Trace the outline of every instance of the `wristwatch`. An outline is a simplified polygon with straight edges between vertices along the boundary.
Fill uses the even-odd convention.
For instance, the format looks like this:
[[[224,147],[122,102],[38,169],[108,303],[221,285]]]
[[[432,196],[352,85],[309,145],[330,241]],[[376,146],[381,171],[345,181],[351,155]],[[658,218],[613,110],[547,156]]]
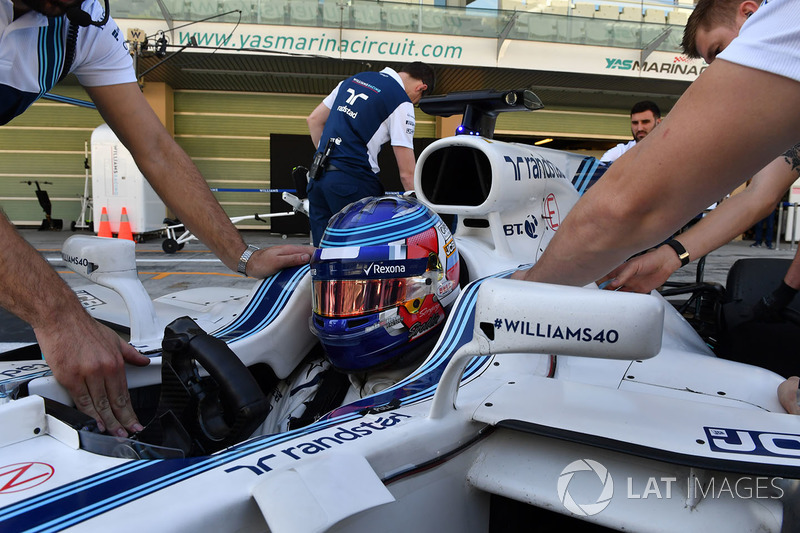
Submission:
[[[689,254],[683,245],[679,241],[671,239],[663,243],[672,248],[676,253],[681,262],[681,267],[687,265],[690,261]]]
[[[259,248],[253,245],[248,245],[244,252],[242,254],[240,258],[238,263],[237,272],[247,277],[246,269],[248,261],[255,251],[259,250]]]

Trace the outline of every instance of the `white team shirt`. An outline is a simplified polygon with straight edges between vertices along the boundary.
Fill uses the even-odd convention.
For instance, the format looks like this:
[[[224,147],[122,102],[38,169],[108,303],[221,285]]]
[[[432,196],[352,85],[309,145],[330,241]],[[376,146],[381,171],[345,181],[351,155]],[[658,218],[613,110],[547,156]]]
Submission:
[[[35,11],[28,12],[17,19],[13,20],[13,4],[11,0],[0,0],[0,84],[6,89],[40,96],[50,88],[42,81],[54,72],[56,79],[63,62],[67,24],[60,22],[58,28],[63,33],[55,36],[53,48],[42,50],[43,34],[48,27],[49,18]],[[110,19],[102,29],[94,26],[80,28],[71,70],[83,86],[101,86],[137,81],[124,37],[114,21]],[[82,9],[90,13],[95,21],[101,19],[104,12],[103,6],[95,0],[83,0]]]
[[[632,148],[637,144],[637,140],[632,140],[627,143],[621,143],[617,145],[613,148],[604,153],[600,160],[602,162],[612,162],[619,158],[626,152]]]
[[[717,56],[721,59],[747,67],[769,72],[795,80],[800,82],[800,3],[796,0],[765,0],[761,7],[744,23],[738,36]]]

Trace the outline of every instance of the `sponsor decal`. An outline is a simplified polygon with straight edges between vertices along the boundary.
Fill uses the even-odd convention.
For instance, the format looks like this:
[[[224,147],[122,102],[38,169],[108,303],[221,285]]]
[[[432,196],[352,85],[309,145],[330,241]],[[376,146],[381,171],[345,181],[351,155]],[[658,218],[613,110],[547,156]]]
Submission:
[[[86,268],[86,273],[90,274],[99,268],[93,263],[88,260],[89,259],[69,255],[62,252],[62,259],[65,263],[77,266]]]
[[[520,156],[512,157],[507,155],[503,157],[507,163],[511,164],[514,172],[514,181],[519,181],[523,178],[532,179],[566,179],[566,177],[556,165],[549,160],[531,155],[529,156]]]
[[[354,105],[359,99],[368,100],[369,96],[363,93],[356,93],[354,89],[348,87],[346,90],[350,96],[345,100],[348,105]]]
[[[589,327],[583,327],[579,326],[573,327],[562,325],[540,322],[534,322],[518,320],[511,320],[507,318],[497,318],[494,322],[495,329],[526,336],[555,339],[572,340],[582,342],[608,342],[612,344],[619,341],[619,332],[614,329],[603,329],[596,331]]]
[[[337,111],[341,112],[346,114],[353,119],[357,118],[358,113],[352,110],[348,107],[346,105],[342,105],[337,107]]]
[[[29,374],[40,373],[44,371],[49,371],[49,366],[43,362],[41,363],[34,363],[16,366],[14,368],[6,369],[0,372],[0,376],[8,378],[21,378]]]
[[[75,293],[84,308],[89,308],[98,306],[105,305],[104,301],[85,290],[76,290]]]
[[[368,83],[361,80],[357,78],[353,78],[353,82],[372,91],[376,93],[380,93],[382,91],[376,86]],[[353,89],[348,89],[348,92],[354,93]],[[366,99],[369,97],[363,94],[362,98]],[[347,103],[352,103],[351,101]]]
[[[371,263],[368,267],[364,268],[364,273],[368,276],[372,274],[374,275],[393,274],[404,274],[406,271],[405,265],[384,265],[377,263]]]
[[[544,201],[544,206],[542,218],[546,221],[548,227],[553,230],[557,230],[560,225],[560,215],[556,198],[554,194],[550,192]]]
[[[246,470],[258,476],[283,466],[288,462],[298,461],[308,456],[313,456],[331,449],[346,445],[350,442],[363,438],[368,438],[374,434],[388,430],[413,417],[405,414],[395,412],[387,416],[366,417],[356,425],[347,427],[340,425],[322,432],[314,433],[314,438],[304,442],[300,442],[293,445],[258,458],[254,464],[239,465],[226,469],[224,473],[231,473],[241,470]]]
[[[695,64],[692,64],[688,58],[684,56],[676,56],[672,63],[666,62],[642,62],[633,59],[611,58],[605,58],[606,63],[605,70],[636,71],[675,74],[697,76],[709,66],[705,64],[699,67]]]
[[[538,238],[538,227],[539,223],[537,217],[533,214],[528,215],[523,223],[515,223],[503,225],[504,234],[507,236],[523,235],[527,235],[529,238],[534,239]]]
[[[704,427],[711,450],[717,452],[734,453],[774,457],[800,457],[800,434],[790,434],[738,429]]]
[[[5,494],[19,492],[31,489],[44,483],[52,477],[55,471],[53,467],[47,463],[37,462],[27,462],[8,465],[0,467],[0,495]]]

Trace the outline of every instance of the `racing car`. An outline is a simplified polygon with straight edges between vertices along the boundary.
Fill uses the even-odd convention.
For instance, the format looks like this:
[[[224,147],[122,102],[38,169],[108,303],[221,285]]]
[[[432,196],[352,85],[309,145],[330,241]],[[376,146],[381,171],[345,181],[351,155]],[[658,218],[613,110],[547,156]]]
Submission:
[[[75,235],[61,249],[65,263],[88,280],[77,289],[91,315],[118,329],[135,348],[152,358],[148,367],[128,369],[128,384],[145,431],[125,439],[100,433],[93,420],[78,412],[42,360],[17,349],[0,357],[0,531],[210,531],[475,532],[525,530],[554,514],[583,525],[633,531],[797,531],[800,427],[779,405],[775,391],[783,377],[765,368],[719,358],[683,314],[656,292],[645,295],[508,280],[511,271],[537,260],[579,196],[604,169],[593,157],[493,139],[494,122],[499,112],[535,110],[543,106],[534,93],[527,90],[458,93],[426,99],[421,105],[429,115],[465,115],[458,135],[433,142],[419,157],[414,183],[419,204],[450,222],[447,255],[458,254],[458,292],[431,345],[404,377],[384,389],[315,414],[306,424],[276,432],[259,431],[269,411],[271,391],[321,348],[314,326],[316,265],[286,269],[248,289],[201,288],[150,299],[138,279],[133,242]]]

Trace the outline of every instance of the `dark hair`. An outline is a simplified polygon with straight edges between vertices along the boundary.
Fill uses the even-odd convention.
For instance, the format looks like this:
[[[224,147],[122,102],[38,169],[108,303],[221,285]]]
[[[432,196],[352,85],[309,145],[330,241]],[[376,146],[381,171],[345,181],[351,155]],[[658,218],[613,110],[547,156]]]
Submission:
[[[425,63],[417,61],[417,62],[408,63],[401,68],[400,72],[404,72],[413,78],[421,81],[428,87],[421,96],[427,96],[433,92],[435,85],[435,74],[433,68]]]
[[[646,100],[635,103],[632,108],[630,113],[631,115],[647,111],[652,111],[653,115],[657,119],[661,117],[661,113],[659,108],[657,104],[649,100]]]
[[[697,0],[695,7],[686,24],[681,45],[685,55],[691,58],[701,58],[696,42],[698,30],[702,29],[707,30],[713,27],[720,26],[734,25],[736,18],[736,9],[744,0]]]

